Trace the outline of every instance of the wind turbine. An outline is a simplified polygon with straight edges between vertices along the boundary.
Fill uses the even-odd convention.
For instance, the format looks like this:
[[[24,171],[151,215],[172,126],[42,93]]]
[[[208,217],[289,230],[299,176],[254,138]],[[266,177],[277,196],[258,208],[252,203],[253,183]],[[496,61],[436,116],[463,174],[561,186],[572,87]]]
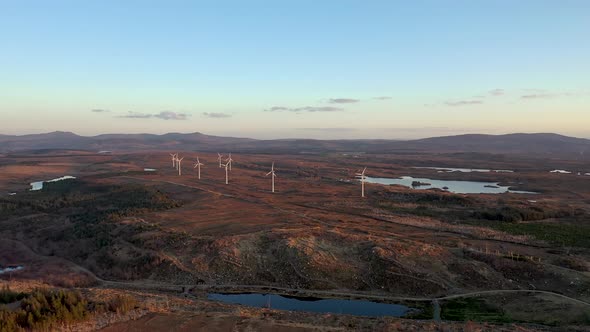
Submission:
[[[229,164],[227,163],[222,165],[225,167],[225,183],[227,186],[228,182],[228,166]]]
[[[361,197],[365,197],[365,178],[366,180],[365,172],[367,168],[365,167],[361,173],[356,173],[357,176],[360,176],[361,186]]]
[[[177,165],[179,176],[183,175],[181,173],[181,162],[184,158],[183,156],[182,158],[178,159],[180,158],[177,158]]]
[[[174,154],[170,153],[170,155],[172,158],[172,165],[174,169],[176,167],[175,163],[176,159],[176,154]]]
[[[272,183],[272,193],[276,192],[275,191],[275,179],[276,175],[274,169],[274,161],[272,164],[271,171],[266,174],[266,176],[271,175]]]
[[[222,160],[223,156],[219,153],[217,153],[218,155],[219,168],[222,168]]]
[[[229,165],[229,169],[231,172],[232,168],[232,162],[233,160],[231,156],[231,154],[230,152],[226,161],[226,165],[227,164]]]
[[[202,178],[201,177],[201,166],[205,164],[202,163],[201,164],[197,155],[197,163],[195,163],[194,168],[198,168],[198,179]]]

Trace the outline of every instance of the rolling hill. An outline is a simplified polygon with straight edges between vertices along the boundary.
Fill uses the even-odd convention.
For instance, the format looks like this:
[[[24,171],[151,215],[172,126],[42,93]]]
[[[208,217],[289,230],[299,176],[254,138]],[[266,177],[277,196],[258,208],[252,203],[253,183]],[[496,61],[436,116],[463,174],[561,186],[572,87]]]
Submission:
[[[428,151],[441,153],[468,152],[535,155],[542,156],[566,156],[586,159],[590,157],[590,140],[549,133],[492,135],[473,134],[438,137],[406,141],[394,140],[329,140],[295,139],[260,140],[244,138],[213,136],[200,133],[169,133],[161,135],[149,134],[106,134],[95,136],[80,136],[70,132],[54,132],[50,133],[17,136],[13,135],[0,135],[0,153],[41,150],[77,150],[98,151],[103,150],[118,151],[163,150],[233,151],[237,153],[314,153],[350,151],[372,153],[388,153],[395,152]]]

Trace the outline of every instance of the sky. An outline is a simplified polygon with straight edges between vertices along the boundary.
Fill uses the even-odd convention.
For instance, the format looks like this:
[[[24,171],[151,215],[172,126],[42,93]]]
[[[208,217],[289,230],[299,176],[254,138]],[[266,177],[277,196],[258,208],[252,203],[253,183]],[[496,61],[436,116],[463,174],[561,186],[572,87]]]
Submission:
[[[590,138],[590,1],[584,0],[490,0],[350,1],[346,0],[150,1],[60,1],[0,0],[0,134],[25,134],[69,130],[78,134],[197,132],[215,135],[261,138],[380,138],[403,139],[469,133],[551,132]]]

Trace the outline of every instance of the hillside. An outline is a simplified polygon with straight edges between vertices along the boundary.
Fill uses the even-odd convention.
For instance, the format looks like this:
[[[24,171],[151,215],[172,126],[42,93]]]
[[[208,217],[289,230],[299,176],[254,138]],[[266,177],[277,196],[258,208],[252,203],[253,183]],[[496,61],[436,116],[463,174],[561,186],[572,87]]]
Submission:
[[[478,134],[438,137],[407,141],[391,140],[329,140],[295,139],[260,140],[245,138],[226,137],[207,135],[200,133],[170,133],[161,135],[149,134],[107,134],[89,137],[76,135],[70,132],[52,132],[52,133],[18,136],[0,135],[0,153],[53,149],[101,151],[177,150],[226,151],[257,153],[306,153],[343,152],[348,151],[374,153],[425,151],[444,153],[467,152],[555,156],[587,159],[590,154],[590,140],[548,133],[528,134],[487,135]]]

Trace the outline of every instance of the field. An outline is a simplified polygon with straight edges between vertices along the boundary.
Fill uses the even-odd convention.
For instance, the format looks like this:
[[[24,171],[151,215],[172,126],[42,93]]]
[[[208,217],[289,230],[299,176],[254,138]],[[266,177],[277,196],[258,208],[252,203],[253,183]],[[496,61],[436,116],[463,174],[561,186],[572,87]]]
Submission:
[[[292,314],[218,304],[204,299],[208,290],[231,292],[268,292],[324,297],[370,299],[396,303],[413,303],[429,314],[432,321],[401,319],[336,318],[323,324],[326,329],[373,328],[461,329],[470,324],[510,330],[513,324],[532,330],[587,327],[590,323],[590,180],[590,161],[584,160],[468,153],[403,152],[383,155],[352,152],[300,154],[235,154],[228,186],[224,183],[226,171],[218,166],[216,153],[200,153],[202,179],[198,181],[193,164],[197,153],[184,152],[182,177],[172,167],[169,154],[161,152],[97,154],[84,151],[48,151],[32,154],[4,154],[0,161],[0,266],[21,265],[24,269],[0,276],[8,284],[28,283],[82,289],[93,294],[102,291],[135,292],[180,297],[179,301],[195,301],[195,305],[184,305],[181,315],[158,306],[137,322],[112,324],[107,331],[153,329],[166,330],[168,324],[226,330],[236,326],[258,330],[306,330],[318,328],[320,314]],[[539,194],[455,194],[438,190],[420,190],[397,186],[366,184],[366,198],[360,198],[360,185],[354,175],[365,166],[370,177],[413,177],[494,182]],[[447,172],[421,168],[431,166],[513,170],[513,173]],[[30,182],[56,178],[66,175],[76,176],[74,180],[46,183],[41,191],[28,191]],[[270,193],[270,178],[265,176],[274,161],[277,170],[276,193]],[[572,170],[573,174],[549,173],[554,169]]]

